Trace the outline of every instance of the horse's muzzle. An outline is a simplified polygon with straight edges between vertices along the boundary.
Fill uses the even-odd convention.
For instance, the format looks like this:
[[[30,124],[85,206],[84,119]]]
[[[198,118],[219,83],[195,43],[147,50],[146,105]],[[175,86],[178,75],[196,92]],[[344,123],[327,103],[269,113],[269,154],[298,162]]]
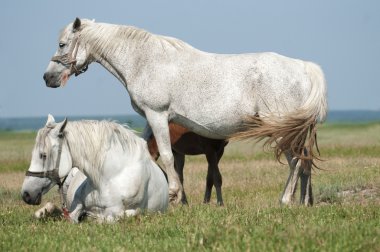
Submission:
[[[38,193],[38,195],[33,199],[31,195],[27,192],[25,191],[22,195],[22,197],[25,203],[29,204],[30,205],[39,205],[41,202],[42,197],[42,193]]]
[[[43,78],[45,81],[47,87],[56,88],[60,86],[60,82],[58,81],[56,80],[58,80],[58,76],[55,74],[48,73],[44,73]]]

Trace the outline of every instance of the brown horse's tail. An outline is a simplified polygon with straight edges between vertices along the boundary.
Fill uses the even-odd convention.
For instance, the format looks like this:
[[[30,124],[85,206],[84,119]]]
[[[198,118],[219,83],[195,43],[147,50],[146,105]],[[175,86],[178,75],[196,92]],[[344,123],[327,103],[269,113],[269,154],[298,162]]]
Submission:
[[[291,150],[293,156],[303,160],[311,160],[312,164],[316,166],[313,161],[315,159],[320,160],[320,155],[317,143],[317,123],[324,121],[327,111],[326,86],[322,70],[316,65],[312,63],[306,62],[305,66],[305,70],[309,75],[311,84],[311,88],[309,96],[301,107],[294,111],[279,115],[273,113],[263,116],[257,114],[246,119],[241,131],[231,136],[229,140],[241,140],[251,138],[255,138],[259,140],[264,140],[264,147],[273,148],[276,159],[280,162],[280,157],[283,152]]]

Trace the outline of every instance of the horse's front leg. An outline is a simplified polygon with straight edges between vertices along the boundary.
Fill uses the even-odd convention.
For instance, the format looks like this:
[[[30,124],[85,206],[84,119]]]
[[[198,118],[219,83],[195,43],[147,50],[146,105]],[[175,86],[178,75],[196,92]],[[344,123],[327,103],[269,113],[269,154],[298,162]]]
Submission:
[[[51,202],[47,202],[45,206],[36,211],[34,215],[35,217],[35,218],[39,219],[46,218],[52,216],[61,216],[62,214],[62,210],[58,207],[52,203]]]
[[[180,181],[179,177],[174,167],[174,159],[171,147],[169,130],[168,121],[168,112],[158,112],[149,110],[145,112],[146,117],[156,139],[159,151],[164,167],[166,173],[168,177],[169,187],[169,195],[170,201],[177,203],[181,202],[182,196],[182,185]]]
[[[187,199],[184,188],[184,183],[183,172],[185,160],[185,155],[183,154],[181,154],[172,149],[174,157],[175,157],[175,169],[179,177],[182,187],[182,198],[181,200],[182,204],[188,204]]]
[[[215,165],[214,172],[213,170],[214,178],[214,185],[216,190],[217,200],[217,204],[220,206],[224,206],[222,195],[222,188],[221,190],[222,184],[222,176],[220,172],[219,165],[218,165],[220,160],[223,155],[224,151],[224,145],[222,148],[217,151],[217,159]]]
[[[82,188],[76,191],[74,198],[70,205],[68,220],[74,223],[79,223],[85,213],[84,211],[85,209],[85,204],[86,198],[89,199],[91,199],[88,193],[83,195],[84,189],[88,184],[87,182]]]
[[[69,220],[74,223],[79,223],[80,220],[83,215],[84,211],[84,207],[82,203],[76,202],[76,204],[72,204],[76,207],[72,207],[70,210],[69,216]]]
[[[212,187],[215,186],[216,188],[215,177],[216,179],[215,169],[217,168],[215,168],[217,161],[216,162],[217,158],[215,152],[208,150],[210,151],[206,151],[206,157],[208,164],[208,168],[206,180],[206,186],[204,198],[204,203],[206,204],[210,203],[210,200],[212,191]],[[218,201],[219,203],[219,199],[218,197]]]

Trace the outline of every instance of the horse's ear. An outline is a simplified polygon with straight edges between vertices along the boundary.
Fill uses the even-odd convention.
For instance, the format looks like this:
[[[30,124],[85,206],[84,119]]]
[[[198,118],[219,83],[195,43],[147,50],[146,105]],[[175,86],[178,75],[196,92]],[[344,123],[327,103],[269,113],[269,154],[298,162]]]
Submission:
[[[55,124],[55,120],[53,116],[50,114],[49,113],[48,118],[46,124],[46,126],[50,126],[50,127],[54,125]]]
[[[73,30],[75,31],[79,30],[79,29],[81,25],[81,20],[77,17],[73,23]]]
[[[61,123],[59,131],[59,135],[63,135],[62,134],[67,124],[67,119],[66,117],[62,123]]]

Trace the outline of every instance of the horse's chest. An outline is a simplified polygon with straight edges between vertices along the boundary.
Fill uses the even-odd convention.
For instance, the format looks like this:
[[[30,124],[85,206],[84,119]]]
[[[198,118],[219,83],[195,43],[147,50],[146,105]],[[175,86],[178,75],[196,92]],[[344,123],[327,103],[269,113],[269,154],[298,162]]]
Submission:
[[[145,115],[144,110],[147,108],[155,110],[162,110],[168,107],[169,102],[169,93],[164,91],[168,88],[167,87],[158,85],[153,83],[151,85],[147,85],[146,82],[136,83],[127,88],[130,95],[132,105],[136,112],[143,116]]]

